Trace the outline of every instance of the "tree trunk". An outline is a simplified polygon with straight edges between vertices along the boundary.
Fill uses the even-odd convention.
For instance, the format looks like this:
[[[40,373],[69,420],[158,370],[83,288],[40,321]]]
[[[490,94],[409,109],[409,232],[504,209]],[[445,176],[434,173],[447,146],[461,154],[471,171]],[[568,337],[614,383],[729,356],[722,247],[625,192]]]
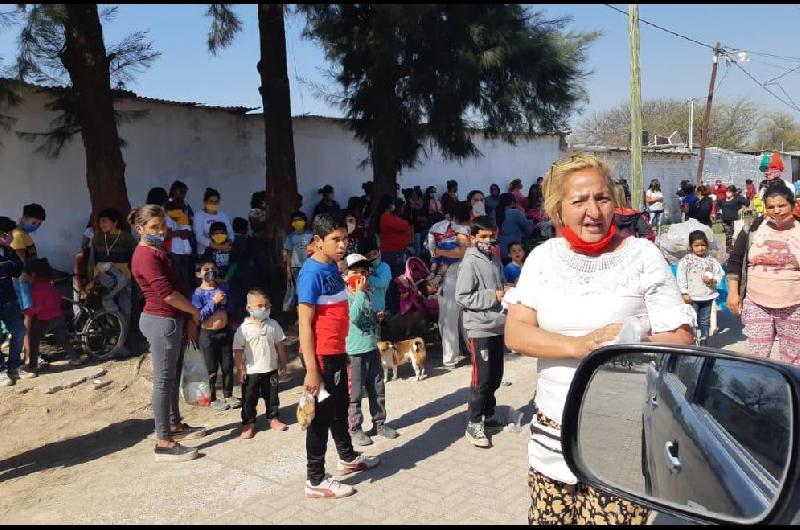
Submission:
[[[103,39],[102,29],[96,4],[63,4],[66,10],[65,35],[65,47],[61,57],[62,62],[69,74],[77,102],[77,112],[85,151],[87,183],[93,214],[105,208],[116,208],[125,219],[130,209],[125,180],[125,166],[121,151],[110,84],[109,64]]]
[[[370,155],[373,171],[373,211],[375,211],[383,197],[388,196],[393,198],[397,197],[397,164],[393,156],[391,141],[388,139],[384,141],[382,138],[376,138]]]
[[[287,67],[283,4],[258,4],[261,59],[257,67],[261,78],[261,92],[265,130],[267,213],[266,239],[269,246],[269,289],[274,310],[280,315],[286,287],[285,270],[283,263],[283,247],[298,194],[291,111],[290,90]]]

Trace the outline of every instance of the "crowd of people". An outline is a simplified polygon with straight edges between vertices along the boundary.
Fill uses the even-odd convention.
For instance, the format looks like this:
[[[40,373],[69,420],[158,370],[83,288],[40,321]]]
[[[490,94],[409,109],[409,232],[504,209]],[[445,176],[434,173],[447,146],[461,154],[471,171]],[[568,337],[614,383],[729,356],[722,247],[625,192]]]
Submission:
[[[495,414],[505,355],[511,352],[540,359],[528,459],[532,523],[645,522],[646,509],[578,483],[561,455],[560,438],[567,391],[580,359],[618,335],[624,322],[636,317],[648,332],[641,340],[685,345],[709,337],[709,315],[726,270],[709,253],[709,239],[704,231],[692,231],[685,246],[688,250],[674,274],[653,241],[661,230],[666,201],[657,178],[644,193],[645,212],[633,210],[627,182],[613,179],[610,166],[595,157],[575,156],[557,162],[525,192],[520,178],[510,182],[504,194],[497,183],[461,196],[457,181],[449,180],[441,197],[435,186],[409,188],[373,203],[372,182],[341,208],[332,186],[324,186],[309,222],[299,196],[284,249],[286,282],[294,287],[306,392],[317,399],[314,417],[307,429],[307,497],[342,498],[354,492],[324,471],[329,431],[335,440],[340,475],[367,470],[379,465],[379,458],[357,452],[354,447],[372,445],[375,435],[393,439],[401,435],[389,425],[379,342],[388,337],[399,340],[397,323],[414,312],[440,334],[443,366],[450,370],[468,358],[473,370],[465,436],[476,447],[488,448],[507,421]],[[125,223],[115,209],[102,210],[90,221],[74,265],[76,296],[83,300],[95,291],[104,308],[121,313],[127,325],[132,320],[132,287],[145,300],[137,326],[148,342],[153,361],[153,411],[158,439],[154,455],[159,462],[196,459],[197,451],[179,442],[207,435],[205,430],[182,422],[178,395],[186,339],[197,341],[205,359],[214,410],[242,409],[242,440],[254,438],[258,399],[265,399],[270,429],[283,432],[288,428],[279,418],[278,385],[287,365],[284,330],[271,316],[263,231],[267,208],[264,191],[253,194],[248,217],[230,218],[221,208],[221,193],[207,188],[197,213],[186,203],[187,186],[176,181],[169,190],[155,187]],[[800,363],[800,223],[795,218],[795,194],[780,177],[783,168],[771,157],[759,192],[749,180],[743,192],[718,180],[715,187],[682,182],[678,194],[684,216],[710,226],[716,216],[723,222],[730,258],[726,263],[730,294],[726,303],[733,313],[742,315],[752,354],[767,357],[777,334],[783,360]],[[49,263],[38,256],[31,236],[46,218],[44,207],[25,205],[19,223],[0,217],[0,317],[11,339],[7,364],[0,355],[0,385],[37,374],[41,336],[52,331],[73,365],[84,362],[70,347]],[[749,208],[758,216],[753,224],[734,234],[734,225]],[[363,428],[362,397],[368,398],[373,428]],[[236,383],[241,384],[241,399],[233,396]]]

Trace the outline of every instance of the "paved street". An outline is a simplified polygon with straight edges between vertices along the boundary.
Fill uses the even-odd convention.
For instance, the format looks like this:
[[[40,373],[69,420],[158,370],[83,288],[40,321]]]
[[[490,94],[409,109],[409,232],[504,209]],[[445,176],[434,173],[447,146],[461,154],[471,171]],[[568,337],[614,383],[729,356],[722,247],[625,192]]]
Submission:
[[[304,434],[295,423],[294,412],[300,393],[300,372],[281,394],[282,416],[292,427],[285,433],[260,430],[253,441],[238,440],[239,411],[215,413],[207,409],[184,407],[190,423],[207,425],[212,435],[196,444],[203,456],[196,462],[169,465],[152,462],[152,418],[146,405],[148,394],[140,392],[139,402],[130,405],[116,385],[98,392],[107,392],[106,405],[116,412],[108,425],[93,424],[62,426],[67,439],[56,428],[46,445],[0,457],[0,479],[4,494],[0,500],[0,513],[5,523],[245,523],[345,524],[354,523],[523,524],[528,509],[526,444],[527,428],[520,433],[507,431],[495,436],[490,450],[475,449],[464,438],[470,369],[466,364],[451,372],[438,368],[441,355],[433,352],[428,361],[429,378],[421,382],[414,381],[410,365],[400,367],[401,380],[387,384],[387,399],[390,422],[402,435],[394,441],[378,439],[365,452],[382,457],[381,467],[345,480],[359,491],[354,497],[339,501],[305,500],[302,490],[305,474]],[[590,401],[603,407],[595,421],[608,427],[591,436],[591,449],[607,457],[596,461],[617,473],[614,478],[622,483],[639,480],[638,427],[632,421],[641,400],[628,397],[642,394],[643,375],[636,369],[608,371],[604,397]],[[506,360],[506,377],[513,385],[500,388],[497,399],[502,406],[525,410],[525,422],[531,418],[528,404],[535,387],[535,360],[510,355]],[[738,331],[720,314],[721,331],[713,342],[741,352],[746,348]],[[46,397],[70,407],[81,386]],[[328,468],[335,469],[335,450],[330,442]],[[34,394],[13,396],[27,404]],[[619,466],[612,460],[626,454]],[[48,378],[42,377],[34,384],[44,384]]]

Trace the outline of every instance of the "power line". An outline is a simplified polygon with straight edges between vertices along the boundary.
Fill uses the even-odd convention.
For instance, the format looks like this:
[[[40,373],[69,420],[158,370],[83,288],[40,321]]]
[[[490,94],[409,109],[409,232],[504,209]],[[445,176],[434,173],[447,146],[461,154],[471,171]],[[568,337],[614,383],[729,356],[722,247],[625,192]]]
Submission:
[[[759,81],[754,77],[743,67],[736,61],[732,60],[733,64],[737,66],[741,70],[745,73],[745,75],[753,81],[760,86],[774,97],[795,111],[800,112],[800,108],[796,104],[790,103],[785,100],[776,94],[771,90],[763,83]]]
[[[800,66],[798,66],[778,76],[767,81],[768,82],[764,83],[768,85],[796,71],[800,70]]]
[[[753,52],[737,48],[733,48],[727,49],[723,48],[720,55],[726,57],[737,67],[745,73],[745,75],[775,98],[793,110],[800,112],[800,108],[779,84],[778,85],[790,101],[789,103],[767,87],[776,80],[774,79],[767,83],[763,83],[759,81],[746,70],[736,59],[730,56],[729,52],[745,52],[752,55],[757,55],[793,61],[800,61],[800,57],[794,57],[782,56],[760,52]],[[640,22],[651,26],[697,45],[716,51],[716,47],[681,34],[640,18]],[[610,4],[602,4],[626,16],[630,15],[626,12]],[[800,70],[800,66],[784,73],[777,77],[777,80],[797,70]],[[725,75],[720,81],[717,86],[718,87],[727,75],[727,71]]]
[[[640,22],[646,24],[677,37],[681,38],[690,42],[710,49],[715,50],[714,46],[691,38],[648,21],[644,19],[640,18]],[[618,8],[610,4],[603,4],[606,6],[626,16],[629,16],[629,13]]]

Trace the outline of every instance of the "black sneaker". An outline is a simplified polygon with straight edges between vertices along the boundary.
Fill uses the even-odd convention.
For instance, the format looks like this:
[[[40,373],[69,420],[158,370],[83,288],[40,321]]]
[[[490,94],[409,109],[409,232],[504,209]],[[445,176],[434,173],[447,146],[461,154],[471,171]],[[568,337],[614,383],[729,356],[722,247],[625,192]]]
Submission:
[[[170,434],[171,438],[176,441],[201,439],[207,435],[207,431],[202,427],[192,427],[184,423],[180,431],[172,431]]]
[[[498,419],[496,415],[484,419],[484,429],[487,434],[497,434],[503,431],[506,427],[506,423]]]
[[[391,427],[385,424],[382,424],[376,427],[374,425],[373,428],[367,431],[367,435],[372,436],[381,436],[388,439],[396,439],[399,435],[397,431]]]
[[[197,449],[185,447],[177,443],[171,447],[162,447],[156,446],[155,451],[155,462],[181,462],[193,460],[198,457],[198,453]]]

